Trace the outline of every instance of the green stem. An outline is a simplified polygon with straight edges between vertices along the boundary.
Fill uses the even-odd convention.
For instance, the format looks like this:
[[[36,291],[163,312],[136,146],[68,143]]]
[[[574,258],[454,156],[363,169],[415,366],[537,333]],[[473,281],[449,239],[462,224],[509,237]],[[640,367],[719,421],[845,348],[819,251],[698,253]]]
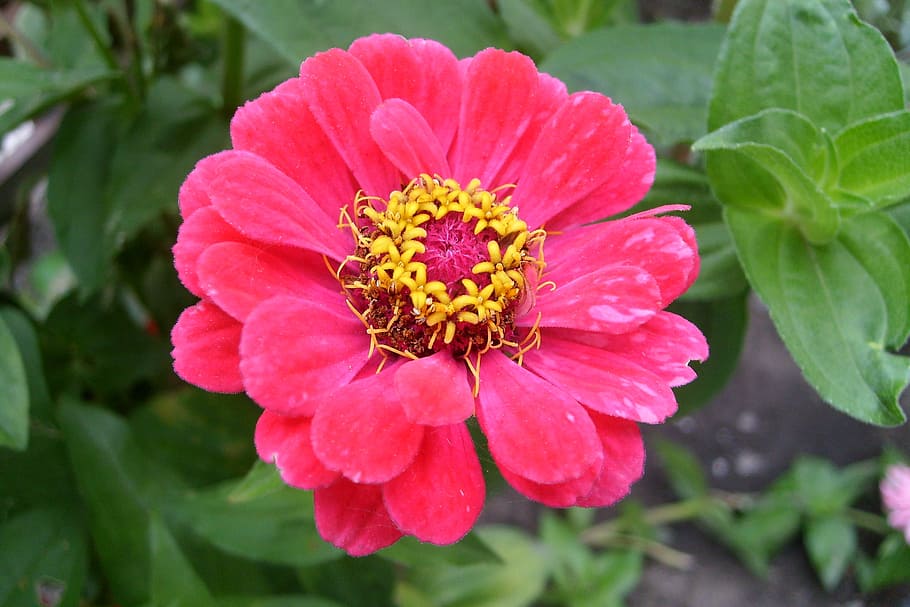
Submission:
[[[15,28],[15,26],[6,19],[4,15],[0,11],[0,34],[8,37],[21,46],[23,50],[30,60],[40,67],[44,68],[48,68],[52,67],[52,63],[34,43]]]
[[[672,568],[685,571],[691,569],[695,559],[692,555],[678,550],[654,540],[633,535],[620,534],[616,536],[608,543],[613,546],[635,549],[663,564]]]
[[[703,513],[707,505],[711,503],[711,498],[704,496],[658,506],[647,510],[644,514],[644,519],[648,524],[659,525],[693,519]],[[582,532],[580,537],[583,542],[590,545],[600,545],[611,540],[622,529],[624,522],[618,518],[591,527]]]
[[[855,525],[863,529],[882,535],[886,535],[892,530],[884,517],[880,515],[861,510],[851,508],[846,510],[847,518]]]
[[[243,26],[235,19],[229,15],[225,14],[224,51],[224,67],[222,85],[222,111],[225,117],[230,118],[243,100],[242,94],[245,33]]]

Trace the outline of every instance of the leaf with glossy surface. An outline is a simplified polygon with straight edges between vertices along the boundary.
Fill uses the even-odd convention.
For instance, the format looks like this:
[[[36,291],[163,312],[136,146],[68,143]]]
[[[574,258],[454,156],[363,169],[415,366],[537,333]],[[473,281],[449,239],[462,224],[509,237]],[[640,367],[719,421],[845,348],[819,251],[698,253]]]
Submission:
[[[7,447],[19,450],[25,449],[28,441],[29,407],[28,378],[16,339],[2,316],[0,316],[0,447]]]
[[[52,604],[59,607],[77,607],[80,603],[81,590],[85,581],[87,550],[85,535],[79,520],[73,513],[60,509],[36,509],[7,520],[0,527],[0,604],[4,607],[24,607],[42,604]],[[38,594],[55,598],[53,602],[41,603]]]
[[[893,282],[878,283],[884,274],[868,272],[863,258],[858,258],[847,244],[849,238],[844,236],[824,246],[814,246],[806,242],[796,227],[757,212],[727,208],[726,218],[750,282],[766,304],[779,333],[807,379],[825,400],[842,411],[863,421],[886,426],[901,424],[906,418],[896,399],[910,379],[909,359],[888,353],[885,347],[894,331],[889,325],[889,303],[896,300]],[[865,220],[844,223],[844,234],[856,234],[858,242],[868,242],[865,231],[869,229]],[[903,250],[895,253],[899,261],[910,252],[905,241]]]
[[[197,534],[228,553],[272,563],[303,567],[339,558],[342,553],[322,540],[315,529],[313,514],[312,493],[282,485],[276,488],[274,479],[263,479],[263,474],[278,478],[275,468],[257,465],[249,473],[254,477],[226,483],[211,489],[190,493],[170,504],[167,510]]]
[[[738,173],[736,184],[727,182],[718,194],[727,206],[767,209],[786,220],[797,222],[811,242],[827,242],[836,234],[839,224],[839,216],[833,202],[817,184],[827,174],[829,161],[825,136],[804,116],[790,110],[769,109],[724,126],[695,142],[693,149],[724,154],[737,153],[732,156],[713,155],[733,161],[743,157],[749,160],[749,173]],[[769,186],[760,190],[753,190],[752,177]]]
[[[571,90],[592,90],[602,92],[624,106],[632,119],[645,128],[650,138],[662,144],[693,140],[704,134],[713,69],[724,31],[723,25],[662,23],[651,25],[621,25],[590,32],[565,44],[546,57],[540,69],[562,79]]]
[[[726,124],[769,108],[785,108],[801,113],[815,124],[833,133],[847,125],[878,114],[903,109],[903,91],[896,60],[887,42],[877,30],[859,20],[848,0],[740,0],[719,54],[709,115],[709,130],[714,130]]]
[[[867,199],[878,208],[901,201],[910,195],[910,111],[901,111],[876,117],[851,125],[836,135],[834,142],[837,151],[839,168],[838,188]]]
[[[846,520],[837,515],[809,520],[805,529],[804,542],[814,569],[826,590],[830,591],[834,589],[842,578],[857,547],[856,529]]]
[[[0,318],[14,339],[23,362],[27,383],[27,390],[29,401],[29,413],[33,416],[39,416],[46,420],[50,418],[51,410],[50,397],[44,375],[43,364],[36,334],[31,322],[26,315],[16,308],[5,306],[0,308]]]
[[[314,53],[333,47],[347,47],[355,38],[377,32],[393,32],[409,37],[432,38],[448,46],[459,56],[468,55],[489,46],[504,46],[507,42],[503,25],[483,0],[460,0],[428,3],[417,0],[407,0],[379,5],[365,0],[351,0],[344,2],[318,2],[295,0],[274,0],[264,3],[253,0],[214,0],[214,2],[241,22],[252,32],[273,46],[278,53],[295,66]],[[470,28],[452,25],[471,23]]]

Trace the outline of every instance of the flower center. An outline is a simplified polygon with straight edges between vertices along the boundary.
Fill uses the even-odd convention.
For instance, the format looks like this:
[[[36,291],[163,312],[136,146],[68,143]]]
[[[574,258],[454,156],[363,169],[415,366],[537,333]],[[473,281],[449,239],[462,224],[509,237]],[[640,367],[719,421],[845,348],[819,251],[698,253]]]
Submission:
[[[358,194],[354,204],[355,219],[343,211],[341,225],[352,230],[356,249],[336,273],[346,292],[349,306],[365,324],[374,348],[400,356],[419,358],[447,348],[458,358],[506,346],[522,352],[514,322],[543,269],[542,252],[545,230],[530,231],[510,205],[510,195],[499,201],[496,190],[488,191],[474,178],[464,189],[456,180],[421,175],[399,191],[392,192],[387,201]]]

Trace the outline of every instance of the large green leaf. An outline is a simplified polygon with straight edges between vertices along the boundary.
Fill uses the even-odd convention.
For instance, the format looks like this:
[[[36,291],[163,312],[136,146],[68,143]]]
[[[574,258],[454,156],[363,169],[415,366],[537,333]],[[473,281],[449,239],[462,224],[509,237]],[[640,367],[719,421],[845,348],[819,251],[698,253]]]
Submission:
[[[169,512],[200,536],[229,553],[268,562],[302,567],[338,558],[342,554],[320,538],[314,526],[312,493],[291,488],[281,483],[274,467],[260,463],[254,466],[247,477],[238,482],[228,482],[212,489],[190,493],[168,505]]]
[[[903,92],[897,63],[887,42],[876,29],[859,21],[848,0],[740,0],[719,54],[709,115],[709,130],[714,130],[726,124],[769,108],[785,108],[801,113],[815,124],[833,133],[844,126],[874,115],[903,109]]]
[[[857,419],[881,425],[896,425],[906,420],[897,399],[910,378],[910,360],[890,353],[885,349],[893,336],[906,329],[906,315],[902,320],[896,310],[901,296],[906,306],[906,286],[910,269],[910,243],[889,226],[891,220],[884,216],[870,214],[845,223],[842,237],[824,246],[814,246],[806,242],[797,228],[765,214],[727,207],[726,218],[750,282],[768,306],[778,331],[806,378],[826,401]],[[896,250],[881,251],[888,257],[887,267],[897,268],[896,277],[867,269],[873,258],[855,253],[849,242],[872,242],[877,229],[889,234]]]
[[[0,607],[31,607],[35,605],[54,605],[60,607],[75,607],[80,605],[80,597],[85,578],[87,551],[84,532],[78,519],[73,512],[61,509],[36,509],[7,520],[0,527]]]
[[[483,0],[459,0],[426,3],[419,0],[406,0],[378,5],[367,0],[349,0],[345,2],[319,2],[312,0],[275,0],[265,3],[254,0],[213,0],[256,34],[272,45],[282,56],[295,66],[314,53],[332,47],[345,47],[356,38],[375,32],[394,32],[410,37],[423,37],[435,39],[447,45],[459,56],[471,54],[488,46],[502,46],[506,43],[504,26]]]
[[[692,148],[728,155],[713,158],[725,158],[734,162],[743,157],[750,161],[749,166],[765,172],[764,182],[770,186],[757,191],[744,174],[737,174],[737,183],[725,182],[723,201],[730,206],[767,209],[784,219],[797,222],[809,241],[824,243],[834,237],[839,225],[839,216],[833,202],[818,185],[828,172],[829,159],[825,137],[806,117],[790,110],[769,109],[726,125],[700,139]]]
[[[19,450],[26,448],[28,440],[29,407],[28,378],[16,339],[1,315],[0,317],[0,447],[9,447]]]
[[[662,23],[653,25],[622,25],[590,32],[560,47],[546,58],[540,69],[561,78],[571,90],[593,90],[602,92],[623,105],[635,121],[644,127],[657,143],[669,143],[695,139],[704,133],[713,68],[724,31],[722,25]]]
[[[838,156],[839,172],[838,187],[852,194],[864,197],[877,206],[882,206],[901,201],[910,195],[910,117],[910,111],[900,111],[871,118],[852,125],[837,134],[834,141]]]
[[[878,31],[858,20],[848,0],[744,0],[740,1],[719,54],[707,124],[711,131],[771,109],[797,111],[827,137],[848,125],[882,113],[903,109],[903,95],[899,71],[891,49]],[[767,150],[756,147],[767,143],[779,149],[780,138],[768,140],[744,137],[741,148],[728,147],[708,153],[707,169],[715,193],[723,203],[756,206],[781,201],[781,187],[789,188],[787,199],[798,203],[801,210],[825,203],[826,184],[806,166],[801,167],[815,187],[805,183]],[[826,242],[836,225],[829,216],[818,216],[818,209],[803,221],[805,234],[816,243]],[[838,204],[863,202],[861,197],[838,197]],[[824,179],[836,182],[836,174],[829,173]],[[788,134],[780,128],[778,135]]]
[[[116,415],[100,408],[85,405],[67,399],[61,405],[58,414],[79,488],[89,515],[94,543],[102,567],[115,597],[123,604],[141,604],[149,598],[150,547],[149,542],[149,514],[159,496],[163,495],[169,479],[165,471],[151,467],[133,440],[127,423]]]

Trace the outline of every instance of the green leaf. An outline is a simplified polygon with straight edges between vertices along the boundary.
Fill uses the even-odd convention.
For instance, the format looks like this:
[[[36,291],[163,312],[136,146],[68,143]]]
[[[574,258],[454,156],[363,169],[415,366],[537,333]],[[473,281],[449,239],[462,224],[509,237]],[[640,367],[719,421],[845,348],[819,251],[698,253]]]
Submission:
[[[885,538],[879,547],[874,560],[861,559],[858,564],[858,578],[863,592],[870,593],[892,585],[910,582],[910,544],[907,544],[902,534],[895,532]]]
[[[28,378],[16,339],[2,316],[0,316],[0,447],[8,447],[18,450],[24,450],[28,442],[29,408]]]
[[[71,511],[47,508],[33,510],[6,521],[0,527],[0,605],[7,607],[29,607],[35,605],[53,605],[61,607],[77,607],[80,603],[81,591],[86,578],[87,550],[84,532],[79,521]],[[40,596],[55,599],[45,603],[39,601]]]
[[[40,68],[30,63],[6,57],[0,57],[0,99],[7,100],[5,108],[0,114],[0,135],[53,105],[73,96],[89,85],[112,77],[116,74],[104,68],[95,67],[68,71],[58,71]]]
[[[887,42],[876,29],[860,21],[848,0],[740,0],[719,54],[709,114],[709,130],[715,130],[726,124],[770,108],[785,108],[801,113],[816,125],[833,133],[847,125],[875,115],[903,109],[903,91],[897,63]]]
[[[500,557],[502,564],[480,563],[461,567],[432,565],[413,569],[408,581],[417,591],[433,600],[435,605],[449,607],[522,607],[532,604],[542,593],[547,575],[547,564],[538,547],[520,530],[502,526],[488,526],[477,529],[477,533]]]
[[[824,246],[814,246],[806,242],[795,227],[760,213],[727,207],[726,217],[749,281],[767,305],[780,335],[807,379],[825,400],[842,411],[863,421],[886,426],[899,424],[907,419],[896,400],[910,378],[910,361],[885,351],[890,335],[896,334],[889,317],[889,302],[897,301],[902,284],[895,289],[892,278],[882,283],[885,274],[867,270],[865,258],[858,258],[847,244],[853,238],[844,236]],[[866,244],[871,225],[887,221],[884,216],[870,215],[844,223],[843,232]],[[901,260],[910,252],[904,242],[903,249],[893,254]]]
[[[901,111],[868,119],[852,125],[837,134],[834,141],[838,156],[839,170],[838,187],[852,194],[866,198],[878,207],[886,206],[901,201],[910,195],[910,164],[907,160],[910,155],[910,111]]]
[[[223,597],[216,600],[215,604],[219,607],[344,607],[343,605],[323,598],[299,595],[286,595],[288,596],[252,597],[242,597],[238,596],[230,597]]]
[[[780,109],[770,109],[731,123],[705,136],[693,145],[694,150],[720,152],[711,157],[715,160],[725,158],[734,162],[741,157],[749,159],[748,173],[737,173],[736,183],[724,182],[717,195],[729,207],[763,209],[783,219],[797,223],[810,241],[818,243],[828,242],[836,233],[839,226],[839,217],[833,202],[818,185],[828,171],[829,163],[826,138],[806,117],[792,111]],[[752,177],[775,186],[753,191]],[[736,156],[722,156],[735,151]]]
[[[658,440],[655,445],[657,453],[661,460],[664,471],[675,493],[680,497],[686,499],[707,495],[708,489],[708,483],[700,463],[690,451],[678,445],[666,440]]]
[[[214,0],[214,2],[241,22],[251,31],[273,46],[292,65],[297,66],[308,56],[331,47],[347,47],[355,38],[377,32],[393,32],[409,37],[423,37],[437,40],[448,46],[459,56],[468,55],[488,46],[502,46],[506,42],[504,27],[483,0],[458,0],[428,3],[417,0],[407,0],[383,4],[381,8],[366,0],[350,0],[346,2],[302,2],[294,0],[276,0],[266,3],[250,0]],[[467,24],[471,27],[453,27],[453,24]]]
[[[878,467],[874,461],[855,464],[843,470],[839,470],[827,460],[805,456],[798,459],[792,468],[791,474],[793,479],[795,495],[798,500],[797,507],[811,517],[826,517],[840,514],[854,501],[874,484],[879,472]]]
[[[261,410],[243,395],[214,394],[191,388],[160,394],[131,415],[130,424],[136,439],[144,451],[167,467],[176,471],[192,486],[201,486],[223,481],[244,474],[256,458],[252,439],[256,421]]]
[[[78,485],[88,511],[94,544],[103,570],[118,601],[127,604],[141,604],[149,598],[150,547],[149,542],[149,513],[157,499],[164,494],[169,479],[165,471],[151,467],[132,438],[127,423],[116,415],[97,407],[88,406],[67,399],[61,404],[58,415]]]
[[[645,128],[655,142],[663,144],[694,140],[704,133],[713,68],[724,31],[722,25],[661,23],[652,25],[621,25],[591,32],[567,43],[550,54],[541,65],[541,69],[563,80],[571,90],[593,90],[602,92],[623,105],[633,120]]]
[[[851,559],[855,553],[857,545],[856,530],[847,520],[837,516],[810,519],[806,527],[804,538],[805,545],[814,568],[825,589],[829,591],[833,590],[841,580]]]
[[[29,401],[29,411],[32,416],[38,416],[45,420],[50,420],[51,406],[50,397],[44,375],[42,358],[34,328],[30,320],[16,308],[3,305],[0,309],[0,323],[4,323],[15,341],[22,360],[27,381],[27,390]]]
[[[545,54],[560,46],[562,42],[560,34],[554,26],[549,10],[549,6],[542,0],[499,0],[498,9],[508,31],[509,37],[525,51],[537,56]]]
[[[454,544],[449,546],[439,546],[421,542],[412,536],[406,536],[391,546],[379,552],[378,556],[406,566],[418,566],[433,562],[445,563],[452,565],[466,565],[483,562],[500,563],[500,558],[476,533],[470,533]]]
[[[312,493],[281,485],[276,488],[278,474],[273,467],[258,465],[253,467],[247,478],[198,492],[192,492],[168,505],[168,511],[197,534],[228,553],[272,563],[303,567],[339,558],[341,553],[321,539],[314,526]]]
[[[170,78],[159,78],[149,90],[146,106],[112,149],[113,157],[104,193],[106,210],[104,226],[105,238],[111,251],[116,251],[141,228],[164,212],[176,213],[178,188],[199,159],[229,146],[228,130],[209,101]]]
[[[697,325],[705,336],[710,346],[710,357],[702,363],[695,361],[690,364],[697,374],[697,378],[691,383],[674,389],[679,405],[679,414],[688,414],[705,404],[725,386],[736,369],[745,338],[748,316],[748,309],[746,293],[742,291],[740,295],[716,299],[709,301],[692,301],[684,300],[675,302],[670,306],[670,311],[681,315]]]
[[[152,605],[166,607],[212,607],[215,603],[208,589],[196,573],[165,525],[157,516],[151,516],[149,522],[148,533],[149,537],[148,544],[150,548],[150,592]]]
[[[362,559],[346,556],[316,566],[299,569],[299,578],[310,594],[326,597],[348,607],[392,607],[394,587],[395,569],[392,563],[376,556],[369,556]]]
[[[114,149],[117,125],[116,108],[109,103],[97,102],[73,107],[66,113],[56,136],[48,183],[48,209],[60,247],[78,279],[83,293],[93,292],[104,282],[110,271],[111,247],[104,234],[105,215],[104,190]]]

